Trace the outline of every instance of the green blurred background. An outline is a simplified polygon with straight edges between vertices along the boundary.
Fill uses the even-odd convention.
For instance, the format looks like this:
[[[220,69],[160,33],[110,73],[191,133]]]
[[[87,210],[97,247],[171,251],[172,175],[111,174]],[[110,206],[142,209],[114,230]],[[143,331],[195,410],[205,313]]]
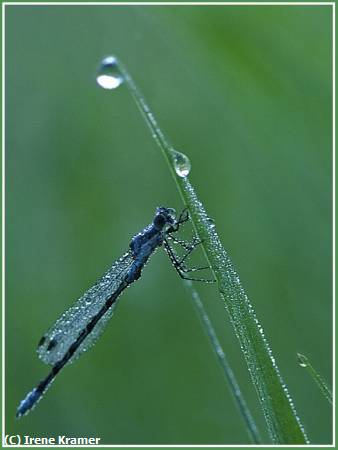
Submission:
[[[210,214],[254,306],[312,443],[330,444],[332,429],[331,408],[305,371],[296,362],[296,352],[305,353],[331,387],[332,352],[331,127],[331,8],[302,6],[169,6],[6,6],[6,14],[6,384],[6,433],[36,436],[99,436],[104,444],[247,444],[249,438],[185,288],[161,250],[146,267],[142,279],[125,292],[114,317],[96,347],[61,374],[35,411],[18,422],[14,418],[16,405],[49,369],[38,360],[35,350],[39,338],[61,313],[126,249],[131,236],[151,221],[156,205],[183,207],[166,164],[125,87],[109,92],[96,87],[95,72],[102,57],[115,53],[129,69],[174,147],[186,153],[192,162],[191,180]],[[238,344],[215,286],[197,286],[266,443],[265,424]]]

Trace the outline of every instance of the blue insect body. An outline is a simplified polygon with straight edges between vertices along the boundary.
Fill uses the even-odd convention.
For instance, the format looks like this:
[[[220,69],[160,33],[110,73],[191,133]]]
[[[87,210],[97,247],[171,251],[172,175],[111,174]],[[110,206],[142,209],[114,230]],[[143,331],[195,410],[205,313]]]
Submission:
[[[19,404],[16,416],[20,417],[28,413],[38,402],[54,380],[56,376],[66,364],[71,363],[96,342],[114,311],[120,294],[131,284],[140,278],[142,270],[155,250],[163,245],[181,278],[192,279],[187,277],[186,273],[197,269],[188,269],[183,265],[183,261],[200,242],[195,240],[192,245],[187,245],[171,237],[171,233],[178,231],[180,225],[190,219],[186,210],[177,218],[174,208],[159,207],[156,211],[153,222],[132,238],[129,251],[113,264],[109,270],[71,307],[62,315],[40,340],[37,351],[41,360],[53,367],[49,373]],[[169,237],[181,244],[188,252],[179,262],[168,242]],[[201,279],[194,279],[198,281],[209,281]]]

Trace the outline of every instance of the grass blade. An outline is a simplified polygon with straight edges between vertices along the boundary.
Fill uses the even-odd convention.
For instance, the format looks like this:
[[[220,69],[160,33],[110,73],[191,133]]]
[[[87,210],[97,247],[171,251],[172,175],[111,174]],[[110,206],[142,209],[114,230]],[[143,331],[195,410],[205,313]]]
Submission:
[[[299,353],[297,353],[298,362],[301,367],[306,368],[306,369],[321,391],[331,405],[333,404],[332,393],[325,382],[315,369],[313,367],[306,356]]]
[[[221,243],[215,229],[190,183],[188,179],[183,179],[182,183],[191,211],[197,231],[204,243],[204,249],[207,257],[218,281],[219,291],[224,302],[240,344],[254,385],[256,389],[267,424],[269,433],[274,443],[283,444],[303,444],[308,442],[304,429],[296,412],[294,405],[281,376],[269,345],[264,335],[263,329],[258,320],[229,257]]]
[[[293,402],[283,381],[272,353],[261,326],[252,307],[229,257],[218,236],[213,222],[208,216],[193,187],[187,177],[189,162],[185,155],[177,153],[172,147],[164,136],[143,96],[126,69],[120,62],[116,60],[120,72],[141,113],[150,129],[153,137],[161,148],[170,168],[184,203],[188,206],[193,224],[199,237],[203,240],[203,248],[206,256],[217,280],[220,294],[228,312],[243,353],[265,417],[269,433],[273,442],[277,444],[304,444],[309,442],[304,429],[296,412]],[[187,169],[185,172],[181,170],[182,166],[182,160]]]
[[[198,293],[194,287],[192,281],[186,281],[186,285],[190,292],[193,300],[194,306],[209,339],[212,347],[224,374],[238,409],[245,423],[249,436],[253,443],[260,444],[261,440],[256,424],[243,396],[236,378],[226,358],[226,356],[221,345],[208,315],[205,309],[202,301]]]

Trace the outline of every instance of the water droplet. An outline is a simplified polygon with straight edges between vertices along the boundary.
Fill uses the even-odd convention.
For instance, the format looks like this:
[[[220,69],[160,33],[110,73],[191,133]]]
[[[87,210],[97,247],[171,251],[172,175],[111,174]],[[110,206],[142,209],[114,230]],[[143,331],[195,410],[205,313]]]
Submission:
[[[183,178],[187,177],[190,172],[191,168],[191,164],[189,158],[184,154],[175,150],[172,150],[174,163],[175,170],[177,174],[177,175]]]
[[[97,82],[102,88],[110,90],[115,89],[123,83],[123,77],[119,69],[117,59],[113,56],[108,56],[102,60],[96,80]]]
[[[298,362],[301,367],[307,367],[308,364],[307,359],[305,356],[299,353],[297,353]]]
[[[207,217],[206,220],[210,228],[215,228],[215,223],[214,219],[210,218],[211,217]]]

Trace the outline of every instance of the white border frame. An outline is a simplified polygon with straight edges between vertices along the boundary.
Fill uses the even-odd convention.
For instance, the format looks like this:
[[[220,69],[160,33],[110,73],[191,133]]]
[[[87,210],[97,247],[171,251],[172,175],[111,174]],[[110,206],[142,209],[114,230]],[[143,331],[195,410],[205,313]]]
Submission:
[[[22,6],[134,6],[332,6],[332,12],[332,125],[332,207],[332,241],[333,245],[332,278],[333,299],[332,303],[333,325],[333,443],[326,445],[275,445],[271,444],[263,445],[181,445],[92,445],[39,445],[43,448],[62,447],[87,448],[91,447],[114,448],[249,448],[271,448],[271,446],[278,448],[335,448],[335,2],[85,2],[2,2],[2,9],[2,447],[37,447],[38,445],[7,445],[5,431],[5,73],[4,69],[5,63],[5,7]]]

